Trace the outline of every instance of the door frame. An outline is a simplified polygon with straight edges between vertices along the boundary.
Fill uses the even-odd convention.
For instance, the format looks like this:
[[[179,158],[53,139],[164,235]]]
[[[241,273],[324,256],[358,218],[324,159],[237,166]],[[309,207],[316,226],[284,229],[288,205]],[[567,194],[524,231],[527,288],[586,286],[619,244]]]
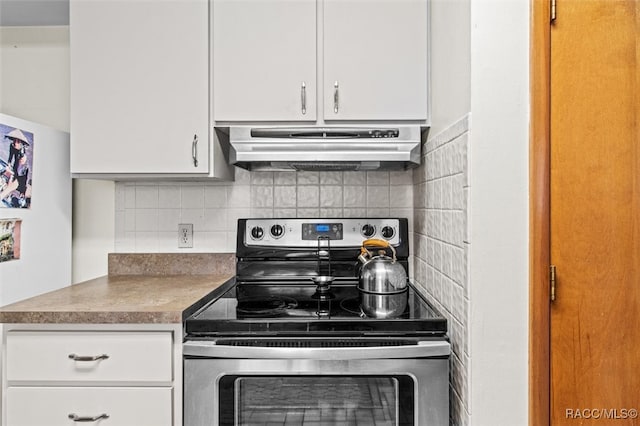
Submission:
[[[530,252],[529,277],[529,426],[550,425],[551,402],[550,369],[550,290],[549,283],[550,247],[550,111],[551,8],[549,0],[530,0],[530,89],[531,101],[529,163],[529,214],[529,248]]]

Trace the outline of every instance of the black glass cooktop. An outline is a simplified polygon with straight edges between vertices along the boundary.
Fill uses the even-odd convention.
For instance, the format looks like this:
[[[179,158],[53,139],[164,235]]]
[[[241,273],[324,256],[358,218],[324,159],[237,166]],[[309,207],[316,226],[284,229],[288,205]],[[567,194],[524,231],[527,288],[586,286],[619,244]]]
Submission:
[[[315,285],[299,282],[286,283],[240,283],[187,319],[185,323],[186,333],[192,335],[246,335],[259,336],[274,335],[280,336],[287,335],[303,336],[328,334],[348,336],[355,335],[444,335],[447,330],[446,320],[409,284],[406,310],[397,317],[389,319],[370,318],[364,315],[360,307],[359,292],[354,282],[333,284],[328,292],[319,292]]]

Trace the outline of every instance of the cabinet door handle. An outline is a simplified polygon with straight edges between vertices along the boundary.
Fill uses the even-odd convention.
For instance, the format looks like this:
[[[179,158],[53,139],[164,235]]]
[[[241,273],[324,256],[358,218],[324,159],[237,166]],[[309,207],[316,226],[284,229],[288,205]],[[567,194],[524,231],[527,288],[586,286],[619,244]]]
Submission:
[[[102,419],[108,419],[109,415],[105,413],[101,414],[100,415],[91,417],[92,416],[78,416],[78,415],[74,413],[70,413],[67,417],[75,422],[95,422]]]
[[[192,144],[192,156],[194,167],[198,167],[197,150],[198,138],[196,133],[194,136],[194,138]]]
[[[334,113],[337,114],[339,109],[339,82],[337,81],[335,81],[334,86]]]
[[[306,114],[306,86],[305,82],[302,82],[301,87],[301,111],[303,115]]]
[[[76,361],[96,361],[110,358],[107,354],[103,354],[94,356],[81,356],[72,353],[68,355],[68,358],[73,360]]]

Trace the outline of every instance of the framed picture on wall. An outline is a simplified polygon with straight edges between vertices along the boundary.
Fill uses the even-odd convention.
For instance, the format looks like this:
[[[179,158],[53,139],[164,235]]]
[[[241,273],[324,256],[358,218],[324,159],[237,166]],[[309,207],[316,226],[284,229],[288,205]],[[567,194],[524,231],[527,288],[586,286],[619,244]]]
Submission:
[[[18,259],[20,258],[20,245],[21,223],[22,221],[18,219],[0,219],[0,262],[3,262]]]
[[[29,208],[31,204],[31,195],[33,168],[34,137],[33,133],[17,128],[5,125],[0,123],[0,165],[0,208]]]

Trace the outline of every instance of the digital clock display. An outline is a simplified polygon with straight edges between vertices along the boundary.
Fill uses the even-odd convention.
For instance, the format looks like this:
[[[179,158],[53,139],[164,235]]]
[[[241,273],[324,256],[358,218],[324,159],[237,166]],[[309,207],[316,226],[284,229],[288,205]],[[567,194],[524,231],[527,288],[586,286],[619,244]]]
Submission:
[[[317,240],[320,236],[324,239],[337,240],[343,240],[343,224],[339,222],[333,223],[302,223],[302,240]]]

